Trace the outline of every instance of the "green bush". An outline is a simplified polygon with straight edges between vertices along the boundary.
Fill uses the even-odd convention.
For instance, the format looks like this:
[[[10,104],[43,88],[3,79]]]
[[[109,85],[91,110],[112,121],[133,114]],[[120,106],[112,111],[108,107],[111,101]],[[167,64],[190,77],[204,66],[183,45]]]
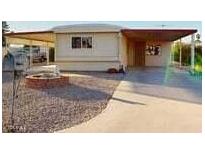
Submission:
[[[191,44],[183,43],[182,44],[182,65],[187,66],[187,65],[191,65]],[[202,47],[201,45],[196,47],[195,48],[195,66],[198,68],[196,69],[201,69],[202,67]],[[172,50],[172,54],[174,54],[174,60],[179,62],[180,54],[180,42],[177,42],[173,45]]]

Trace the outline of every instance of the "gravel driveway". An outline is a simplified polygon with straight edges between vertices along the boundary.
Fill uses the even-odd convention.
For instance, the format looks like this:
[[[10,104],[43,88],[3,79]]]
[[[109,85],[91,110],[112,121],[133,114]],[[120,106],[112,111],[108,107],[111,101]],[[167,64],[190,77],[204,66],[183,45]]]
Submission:
[[[67,86],[60,88],[46,89],[42,90],[38,90],[30,89],[25,87],[25,80],[23,79],[20,85],[18,93],[18,97],[15,104],[14,121],[14,126],[15,132],[52,132],[74,126],[81,123],[89,120],[102,112],[102,110],[106,108],[108,101],[111,97],[115,89],[123,77],[123,74],[111,74],[96,72],[83,72],[79,73],[69,73],[70,78],[70,82]],[[12,85],[11,83],[12,75],[8,73],[3,73],[2,78],[3,81],[2,86],[3,106],[2,108],[3,132],[8,132],[9,122],[9,115],[10,107],[8,99],[11,98],[11,94]]]

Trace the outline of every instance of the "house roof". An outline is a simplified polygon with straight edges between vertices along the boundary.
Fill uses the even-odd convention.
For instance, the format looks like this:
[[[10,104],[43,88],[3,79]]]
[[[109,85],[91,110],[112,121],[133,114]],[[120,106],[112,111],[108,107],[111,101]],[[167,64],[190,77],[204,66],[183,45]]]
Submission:
[[[52,31],[54,31],[54,33],[73,33],[86,32],[84,33],[91,32],[120,32],[123,27],[115,25],[103,24],[74,24],[76,25],[71,25],[59,26],[52,28]]]
[[[135,39],[139,41],[174,41],[192,34],[196,33],[198,31],[195,29],[122,29],[121,32],[129,39]]]

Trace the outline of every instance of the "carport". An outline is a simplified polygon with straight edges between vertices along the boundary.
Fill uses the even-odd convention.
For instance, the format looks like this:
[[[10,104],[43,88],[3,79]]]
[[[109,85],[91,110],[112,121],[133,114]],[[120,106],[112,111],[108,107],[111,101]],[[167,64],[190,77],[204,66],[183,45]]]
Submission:
[[[147,43],[152,42],[158,43],[159,42],[162,44],[169,42],[171,43],[175,41],[180,40],[185,37],[191,35],[191,67],[193,70],[195,61],[194,57],[195,53],[194,45],[195,33],[198,31],[194,29],[122,29],[121,31],[123,35],[127,37],[128,43],[128,63],[129,65],[129,61],[134,67],[137,66],[145,66],[145,59],[146,55],[145,50],[147,47]],[[172,58],[170,52],[171,48],[167,49],[167,53],[165,57],[170,56],[170,61],[173,62],[174,56]],[[182,48],[180,48],[180,60],[179,62],[181,67],[182,52]],[[160,59],[161,58],[156,59],[159,61]]]
[[[13,32],[5,34],[6,38],[6,43],[7,43],[6,47],[6,51],[9,51],[10,45],[25,45],[29,46],[30,60],[30,65],[32,65],[32,46],[38,46],[43,47],[46,52],[47,60],[47,66],[49,63],[49,48],[51,47],[55,47],[54,40],[54,38],[53,31],[35,31],[31,32]]]

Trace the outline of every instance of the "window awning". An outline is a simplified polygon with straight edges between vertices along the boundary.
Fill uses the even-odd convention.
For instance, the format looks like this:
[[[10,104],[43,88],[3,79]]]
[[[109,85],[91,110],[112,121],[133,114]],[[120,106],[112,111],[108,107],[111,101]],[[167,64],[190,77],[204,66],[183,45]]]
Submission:
[[[139,41],[175,41],[179,39],[195,33],[198,31],[195,29],[122,29],[121,32],[129,39],[135,39]]]

